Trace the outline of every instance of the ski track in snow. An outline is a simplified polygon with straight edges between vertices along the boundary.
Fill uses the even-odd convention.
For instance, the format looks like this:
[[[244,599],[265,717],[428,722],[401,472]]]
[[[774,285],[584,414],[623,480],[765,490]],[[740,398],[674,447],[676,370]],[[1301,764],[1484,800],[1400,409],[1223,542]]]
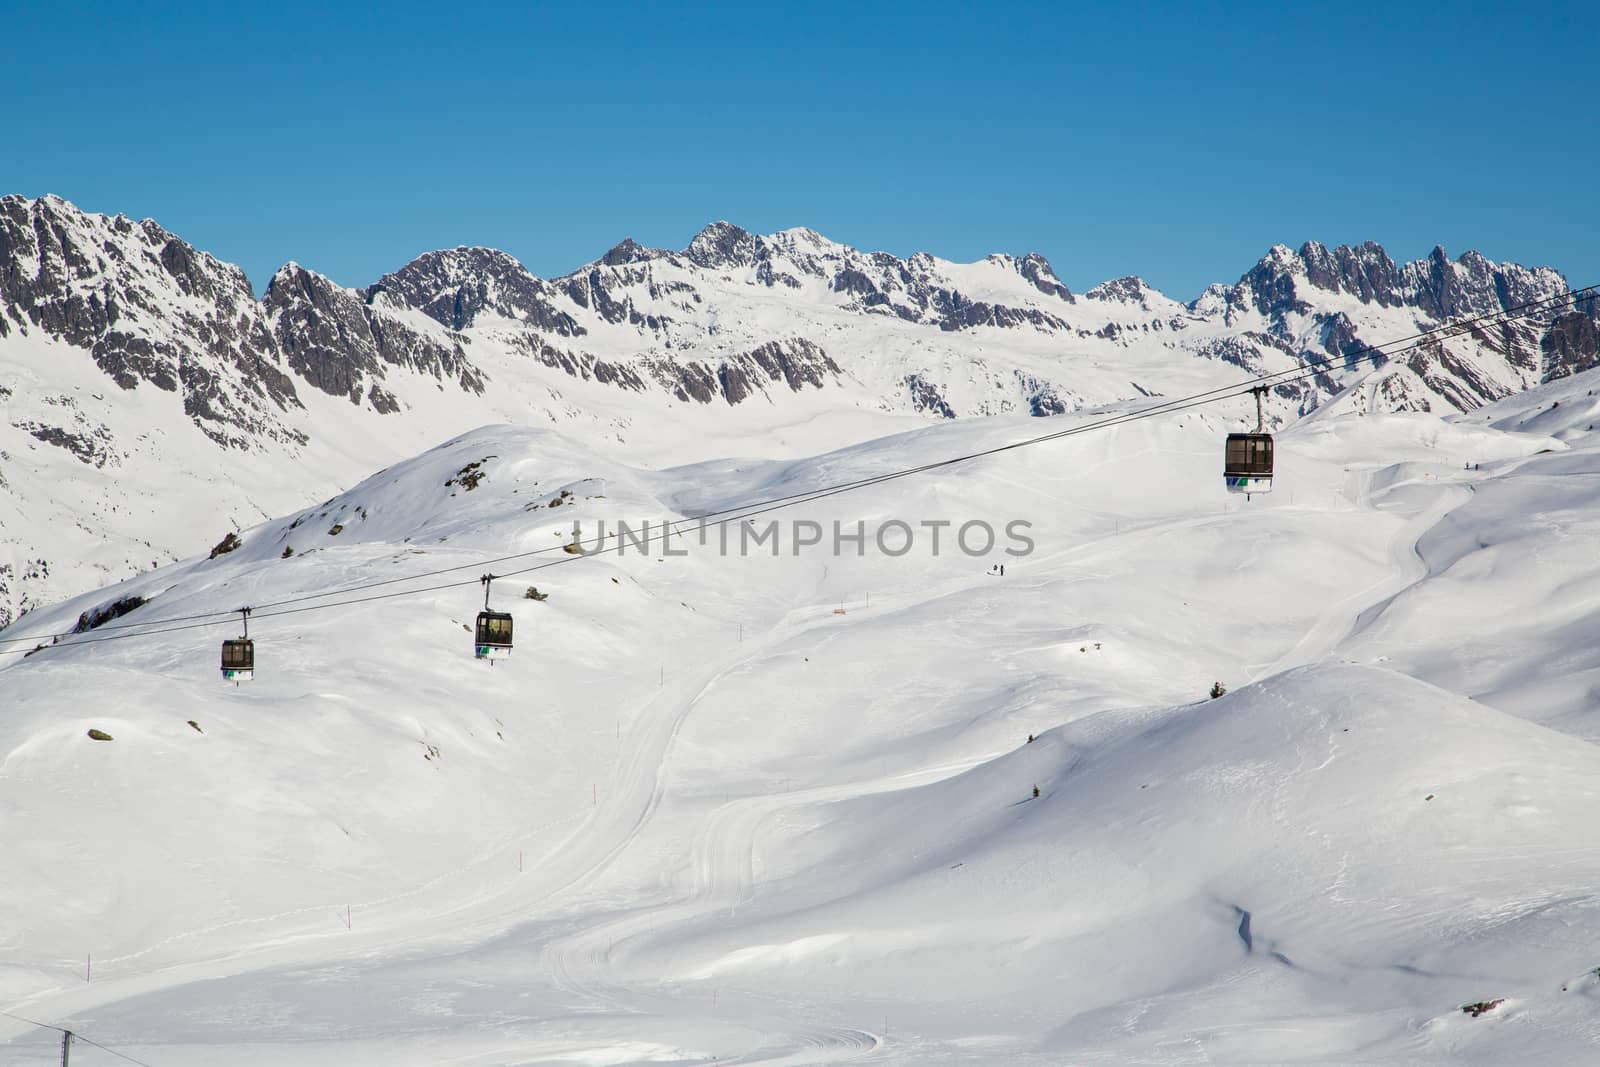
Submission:
[[[674,678],[635,715],[603,804],[549,854],[538,859],[527,876],[494,894],[418,921],[410,928],[384,922],[355,938],[316,936],[280,944],[271,942],[225,957],[95,983],[86,989],[29,1000],[15,1007],[19,1015],[34,1011],[66,1018],[152,991],[271,968],[324,966],[367,952],[438,947],[440,926],[449,925],[448,943],[479,944],[512,929],[533,913],[577,899],[641,833],[662,800],[661,772],[676,733],[699,699],[725,674],[806,632],[782,624],[762,637],[734,646],[734,653],[688,675]],[[750,889],[753,840],[759,820],[784,806],[836,799],[935,779],[960,768],[938,768],[931,772],[842,787],[728,804],[718,809],[697,843],[695,870],[714,879],[680,909],[685,916],[719,908],[723,899],[736,900]],[[630,930],[646,928],[664,918],[651,912],[638,919],[605,921],[547,947],[546,956],[559,987],[610,1008],[634,1010],[649,997],[605,983],[606,953],[597,946],[611,947]],[[840,1062],[870,1054],[882,1044],[881,1037],[856,1029],[806,1026],[771,1017],[772,1038],[763,1050],[728,1062],[770,1065]],[[455,877],[453,873],[393,897],[360,903],[365,914]],[[248,920],[261,926],[323,909],[308,908]],[[171,942],[171,938],[142,952],[103,961],[107,964],[131,962]],[[183,937],[199,941],[222,927],[211,927]],[[0,1031],[31,1029],[0,1018]],[[817,609],[800,609],[796,614],[818,615]],[[682,1003],[672,1002],[669,1010],[682,1012]],[[504,856],[503,844],[489,854]]]

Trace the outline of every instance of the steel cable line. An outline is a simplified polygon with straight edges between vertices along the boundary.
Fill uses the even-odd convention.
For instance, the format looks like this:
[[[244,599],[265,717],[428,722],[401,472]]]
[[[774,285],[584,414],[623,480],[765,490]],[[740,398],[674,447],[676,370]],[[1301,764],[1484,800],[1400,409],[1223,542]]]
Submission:
[[[1577,303],[1600,290],[1600,285],[1558,294],[1444,324],[1406,337],[1367,346],[1336,356],[1320,357],[1277,372],[1113,416],[1046,435],[1041,435],[1005,446],[910,469],[908,473],[914,473],[1112,425],[1196,406],[1194,402],[1209,402],[1247,393],[1252,387],[1264,384],[1270,388],[1306,380],[1324,372],[1337,362],[1346,370],[1363,362],[1392,359],[1435,341],[1457,337],[1485,324],[1505,324],[1537,312]],[[385,579],[269,602],[256,606],[261,611],[378,588],[560,551],[564,546],[554,546]],[[828,486],[694,516],[689,521],[704,522],[728,516],[734,522],[745,508],[804,501]],[[238,613],[236,608],[143,622],[105,625],[94,629],[123,630],[209,619],[225,620]],[[1,644],[74,637],[79,631],[0,639]],[[878,476],[869,476],[839,487],[865,487],[878,483]]]
[[[663,540],[682,526],[734,522],[797,504],[1031,445],[1185,409],[1247,393],[1258,384],[1285,385],[1317,376],[1338,359],[1346,366],[1384,356],[1393,358],[1433,341],[1465,333],[1487,322],[1505,324],[1530,313],[1580,301],[1600,287],[1591,286],[1443,325],[1402,340],[1386,342],[1335,357],[1325,357],[1247,381],[1218,388],[1032,438],[914,467],[746,504],[663,524]],[[566,546],[555,546],[374,582],[364,583],[261,605],[261,618],[292,613],[270,609],[380,587],[557,551]],[[223,624],[237,611],[212,612],[114,627],[151,634]],[[477,579],[328,604],[332,607],[478,584]],[[0,638],[0,643],[19,643],[74,636],[70,633],[57,635],[36,635],[25,638]],[[503,577],[519,575],[571,560],[581,555],[506,573]],[[160,626],[164,623],[210,618],[217,621],[189,626]],[[106,636],[71,643],[90,643],[117,638]],[[1392,352],[1384,350],[1409,341],[1414,342]],[[651,538],[647,535],[641,545],[648,545]],[[17,650],[0,650],[0,655]]]
[[[1024,447],[1160,415],[1174,413],[1235,396],[1247,395],[1254,385],[1237,384],[1020,441],[847,482],[664,523],[658,533],[645,532],[637,542],[642,549],[659,537],[663,545],[689,528],[734,523],[782,509]],[[332,602],[273,610],[252,609],[253,617],[269,618],[479,585],[481,580],[476,578]],[[222,625],[231,620],[227,619],[141,630],[133,633],[81,639],[70,644],[94,643]],[[422,577],[485,565],[479,562],[332,591],[318,596],[340,595],[401,581],[415,581]],[[500,574],[496,578],[515,577],[568,563],[596,553],[591,551],[567,555],[561,558]],[[1273,375],[1283,385],[1317,376],[1321,370],[1302,367]],[[565,545],[502,558],[498,561],[563,550]],[[275,603],[292,604],[315,598],[305,597]],[[230,617],[238,612],[217,612]]]
[[[122,1059],[143,1067],[151,1067],[151,1065],[116,1049],[96,1041],[75,1030],[52,1024],[40,1022],[17,1015],[11,1012],[0,1009],[0,1014],[20,1022],[42,1029],[50,1030],[64,1034],[70,1034],[73,1040],[98,1048]]]
[[[1315,377],[1337,360],[1342,360],[1346,371],[1353,365],[1382,357],[1393,358],[1415,350],[1431,341],[1452,338],[1493,320],[1504,325],[1534,310],[1553,310],[1555,306],[1581,301],[1585,294],[1600,290],[1600,286],[1590,286],[1581,290],[1575,290],[1512,307],[1441,325],[1406,338],[1388,341],[1334,357],[1321,357],[1306,363],[1242,382],[1171,400],[1084,424],[996,448],[906,470],[905,474],[913,474],[1003,451],[1053,440],[1161,414],[1168,414],[1205,403],[1246,394],[1252,387],[1266,384],[1270,387],[1283,386]],[[562,550],[563,545],[553,545],[544,549],[533,549],[483,560],[478,560],[371,582],[358,582],[354,585],[267,602],[258,606],[259,611],[334,597],[405,582],[412,582],[468,569],[476,569]],[[816,494],[835,488],[846,490],[875,485],[886,475],[870,475],[853,482],[807,490],[694,516],[680,522],[706,523],[726,517],[726,522],[736,522],[747,509],[763,509],[749,514],[764,514],[774,506],[816,498]],[[238,613],[237,608],[227,611],[205,611],[187,616],[175,616],[157,621],[102,625],[93,629],[116,630],[137,629],[148,633],[156,625],[217,619],[222,622]],[[58,638],[75,637],[80,629],[62,633],[39,633],[33,637],[0,638],[0,645]],[[1389,352],[1385,349],[1405,343],[1404,348]],[[890,472],[899,477],[902,472]],[[426,589],[415,592],[430,592]]]
[[[1345,368],[1382,357],[1390,360],[1440,340],[1458,336],[1484,325],[1504,325],[1535,313],[1581,302],[1600,293],[1598,284],[1441,325],[1408,337],[1302,363],[1294,367],[999,446],[850,481],[751,502],[662,524],[660,534],[646,532],[640,546],[645,548],[656,535],[664,542],[683,528],[734,523],[771,512],[1021,448],[1184,410],[1246,394],[1263,385],[1272,388],[1315,378],[1337,361]],[[477,585],[478,578],[300,607],[290,607],[328,598],[566,550],[564,545],[539,549],[265,603],[251,610],[255,618],[267,618]],[[238,609],[104,627],[134,631],[67,642],[76,645],[225,625],[238,613]],[[514,577],[585,558],[595,552],[581,552],[493,577]],[[77,630],[64,633],[0,639],[0,644],[55,641],[76,636]],[[27,649],[0,649],[0,655],[26,654]]]

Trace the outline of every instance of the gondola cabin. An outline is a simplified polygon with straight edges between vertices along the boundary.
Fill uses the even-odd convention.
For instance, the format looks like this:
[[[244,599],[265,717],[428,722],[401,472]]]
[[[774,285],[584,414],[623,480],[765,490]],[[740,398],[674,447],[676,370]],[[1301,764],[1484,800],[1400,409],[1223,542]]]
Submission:
[[[513,617],[508,613],[484,610],[477,615],[475,635],[475,650],[477,658],[491,660],[510,657],[513,643]]]
[[[1232,433],[1227,436],[1225,447],[1225,481],[1228,491],[1248,494],[1269,492],[1272,487],[1274,468],[1274,442],[1271,433],[1254,432],[1250,433]]]
[[[254,658],[253,641],[249,639],[229,639],[222,642],[221,655],[221,672],[225,681],[253,680]]]

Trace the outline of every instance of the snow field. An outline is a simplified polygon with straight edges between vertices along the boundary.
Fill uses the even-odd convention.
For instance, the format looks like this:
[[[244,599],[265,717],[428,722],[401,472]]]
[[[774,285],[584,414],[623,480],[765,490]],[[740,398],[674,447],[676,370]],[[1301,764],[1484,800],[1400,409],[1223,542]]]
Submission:
[[[992,446],[1040,425],[997,419],[946,424],[800,461],[719,461],[655,472],[627,469],[551,432],[486,428],[382,472],[327,504],[248,530],[237,553],[169,567],[31,615],[5,636],[52,632],[117,595],[159,595],[122,622],[225,609],[463,563],[462,588],[256,622],[258,681],[233,689],[216,680],[216,643],[232,626],[4,658],[0,726],[1,912],[24,920],[0,937],[0,1007],[72,1025],[154,1064],[387,1063],[897,1062],[904,1063],[1574,1063],[1595,1047],[1599,765],[1590,737],[1591,437],[1521,432],[1526,415],[1373,416],[1318,419],[1283,435],[1279,487],[1246,503],[1219,486],[1220,420],[1191,414],[1097,432],[797,507],[794,517],[839,521],[1029,519],[1037,547],[1032,556],[763,554],[540,556],[559,565],[495,583],[495,605],[517,616],[517,651],[494,668],[470,659],[470,625],[486,557],[562,543],[573,521],[697,513]],[[29,1063],[41,1035],[0,1018],[0,1063]],[[475,490],[443,484],[488,455]],[[1507,1003],[1474,1020],[1459,1005],[1502,996]]]

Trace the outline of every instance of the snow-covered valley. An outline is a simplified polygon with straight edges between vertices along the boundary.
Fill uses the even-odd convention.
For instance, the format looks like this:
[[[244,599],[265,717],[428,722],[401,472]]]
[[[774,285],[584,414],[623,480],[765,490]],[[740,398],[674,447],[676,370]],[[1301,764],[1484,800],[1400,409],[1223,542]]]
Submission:
[[[1042,422],[1012,415],[940,421],[802,459],[761,454],[649,470],[555,430],[499,426],[470,431],[310,508],[244,530],[237,550],[169,565],[28,614],[0,635],[1,1009],[75,1030],[156,1067],[294,1064],[944,1063],[949,1064],[1582,1063],[1600,1048],[1599,601],[1600,371],[1586,371],[1461,415],[1377,412],[1344,397],[1280,433],[1277,490],[1245,500],[1222,489],[1220,437],[1246,417],[1239,401],[1055,441],[781,510],[781,549],[725,553],[691,535],[664,550],[563,553],[573,531],[703,514],[981,450],[1040,433]],[[471,655],[481,572],[518,625],[515,654],[492,667]],[[277,603],[251,620],[258,676],[239,687],[218,681],[217,644],[238,622],[193,616]],[[1028,523],[1031,554],[966,553],[951,537],[965,522]],[[55,1035],[0,1016],[0,1064],[50,1063]],[[890,556],[871,534],[896,520],[946,536]],[[132,596],[146,602],[99,628],[49,644],[89,614]],[[791,522],[828,530],[819,546],[792,548]],[[869,532],[834,552],[832,529]]]

